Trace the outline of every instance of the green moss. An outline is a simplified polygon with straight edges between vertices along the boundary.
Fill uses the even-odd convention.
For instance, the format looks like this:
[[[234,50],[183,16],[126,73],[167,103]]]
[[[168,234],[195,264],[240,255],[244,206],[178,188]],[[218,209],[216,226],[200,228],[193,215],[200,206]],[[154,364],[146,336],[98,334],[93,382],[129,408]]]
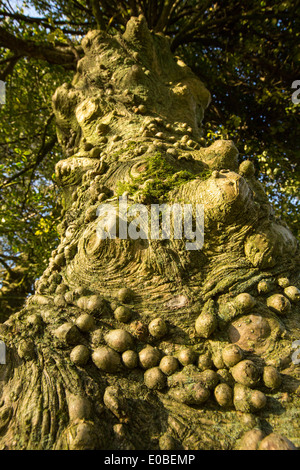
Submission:
[[[144,200],[147,202],[151,202],[155,201],[160,202],[165,198],[167,193],[176,187],[180,186],[188,181],[195,179],[195,174],[192,173],[186,170],[177,171],[164,157],[160,152],[158,152],[147,159],[147,170],[143,175],[136,178],[130,183],[119,182],[117,189],[117,194],[121,195],[126,191],[132,195],[139,191],[143,194]],[[210,171],[205,170],[202,174],[198,175],[203,179],[207,179],[211,175]],[[140,186],[145,183],[142,189]]]
[[[126,145],[126,147],[124,148],[120,148],[120,149],[116,151],[111,154],[111,158],[112,160],[116,160],[119,156],[129,151],[133,151],[136,147],[137,146],[137,142],[133,141],[129,141]]]

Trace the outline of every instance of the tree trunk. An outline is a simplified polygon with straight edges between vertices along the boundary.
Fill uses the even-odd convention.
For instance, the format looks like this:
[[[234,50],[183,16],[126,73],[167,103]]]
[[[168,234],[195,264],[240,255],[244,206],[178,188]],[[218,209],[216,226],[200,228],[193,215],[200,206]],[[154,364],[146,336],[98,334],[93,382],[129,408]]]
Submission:
[[[219,140],[209,147],[204,147],[201,129],[203,114],[211,95],[189,68],[172,57],[167,37],[150,33],[143,17],[130,19],[124,34],[112,37],[100,31],[89,32],[82,44],[85,55],[80,61],[72,85],[62,84],[53,97],[59,139],[67,157],[56,166],[56,174],[64,195],[66,212],[60,227],[61,241],[36,287],[36,291],[20,312],[1,325],[1,338],[7,346],[6,364],[1,366],[1,448],[6,449],[215,449],[292,449],[300,445],[300,436],[297,418],[299,411],[299,369],[295,341],[299,339],[299,251],[292,233],[277,220],[249,161],[238,164],[238,153],[232,141]],[[187,237],[164,239],[121,237],[102,239],[99,234],[108,222],[96,209],[104,203],[117,211],[116,228],[125,227],[118,205],[121,194],[130,207],[137,202],[150,209],[151,204],[203,204],[205,237],[203,249],[186,249]],[[128,231],[133,216],[127,220]]]

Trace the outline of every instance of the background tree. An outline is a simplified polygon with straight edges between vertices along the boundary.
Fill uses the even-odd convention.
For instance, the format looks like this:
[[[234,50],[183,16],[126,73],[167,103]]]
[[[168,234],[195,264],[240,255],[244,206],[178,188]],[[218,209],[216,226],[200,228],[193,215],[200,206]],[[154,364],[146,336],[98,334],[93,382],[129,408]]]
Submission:
[[[24,294],[43,270],[47,259],[57,240],[56,226],[60,208],[53,171],[54,165],[62,156],[57,145],[50,104],[50,97],[58,84],[68,79],[82,53],[80,41],[88,30],[98,28],[109,32],[124,31],[125,25],[131,15],[143,13],[151,30],[169,35],[173,52],[184,59],[211,90],[213,99],[205,117],[203,137],[208,145],[218,138],[232,138],[238,147],[240,160],[250,157],[255,162],[277,214],[297,233],[299,229],[298,203],[299,171],[298,167],[299,153],[299,111],[291,100],[291,83],[300,77],[298,44],[299,30],[299,2],[229,1],[134,1],[110,2],[93,0],[89,1],[24,2],[25,10],[17,7],[15,2],[1,2],[0,13],[1,79],[6,81],[7,95],[6,105],[1,107],[1,131],[0,140],[1,162],[1,216],[0,223],[2,276],[22,259],[29,280]]]

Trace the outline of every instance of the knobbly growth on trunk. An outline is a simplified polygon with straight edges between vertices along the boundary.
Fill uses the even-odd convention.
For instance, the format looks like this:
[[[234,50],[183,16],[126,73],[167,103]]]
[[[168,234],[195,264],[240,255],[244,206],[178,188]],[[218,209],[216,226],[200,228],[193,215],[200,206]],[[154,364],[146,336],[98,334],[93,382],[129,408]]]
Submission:
[[[58,88],[53,98],[58,138],[67,157],[56,166],[56,176],[64,197],[65,215],[60,225],[61,239],[36,287],[35,294],[29,298],[22,310],[0,325],[1,339],[6,344],[6,364],[0,365],[1,376],[0,441],[2,449],[190,449],[296,449],[300,444],[300,435],[297,419],[299,411],[299,368],[295,343],[300,338],[299,303],[299,250],[295,239],[287,227],[274,217],[272,208],[249,160],[239,164],[237,149],[232,141],[220,140],[207,148],[200,129],[204,113],[211,100],[209,91],[184,63],[171,55],[167,36],[149,31],[145,19],[141,16],[131,18],[123,34],[112,36],[100,31],[91,31],[83,40],[84,57],[79,61],[73,81]],[[98,235],[108,222],[98,209],[105,204],[115,210],[117,230],[121,223],[119,199],[126,197],[128,208],[138,203],[150,209],[153,204],[204,205],[204,246],[197,250],[186,250],[187,238],[120,237],[105,238]]]

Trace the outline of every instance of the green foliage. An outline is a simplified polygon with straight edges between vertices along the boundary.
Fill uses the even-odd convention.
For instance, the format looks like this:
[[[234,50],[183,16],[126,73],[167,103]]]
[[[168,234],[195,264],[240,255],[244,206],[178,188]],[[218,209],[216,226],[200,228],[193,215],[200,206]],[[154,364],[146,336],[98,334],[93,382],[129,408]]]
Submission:
[[[219,2],[215,8],[210,7],[194,35],[200,38],[187,47],[180,45],[177,51],[203,80],[212,92],[212,102],[205,114],[204,125],[204,136],[209,144],[219,138],[232,139],[240,152],[240,161],[251,158],[257,169],[257,175],[263,183],[275,209],[276,215],[286,222],[296,235],[300,236],[299,188],[300,124],[300,107],[292,102],[292,82],[300,78],[299,55],[300,20],[299,9],[293,1],[282,2],[277,1],[261,2],[254,1],[244,2],[230,2]]]
[[[17,265],[20,259],[30,265],[32,281],[39,277],[47,264],[48,257],[57,243],[58,236],[56,226],[60,213],[60,205],[58,192],[55,182],[52,177],[55,164],[62,157],[60,148],[56,142],[56,133],[52,113],[50,97],[65,76],[59,68],[50,67],[46,63],[24,58],[17,63],[12,74],[6,82],[6,105],[0,107],[0,186],[1,190],[0,199],[0,261],[4,255],[9,266]],[[6,52],[2,50],[2,57],[5,57]],[[20,254],[27,255],[20,258]]]

